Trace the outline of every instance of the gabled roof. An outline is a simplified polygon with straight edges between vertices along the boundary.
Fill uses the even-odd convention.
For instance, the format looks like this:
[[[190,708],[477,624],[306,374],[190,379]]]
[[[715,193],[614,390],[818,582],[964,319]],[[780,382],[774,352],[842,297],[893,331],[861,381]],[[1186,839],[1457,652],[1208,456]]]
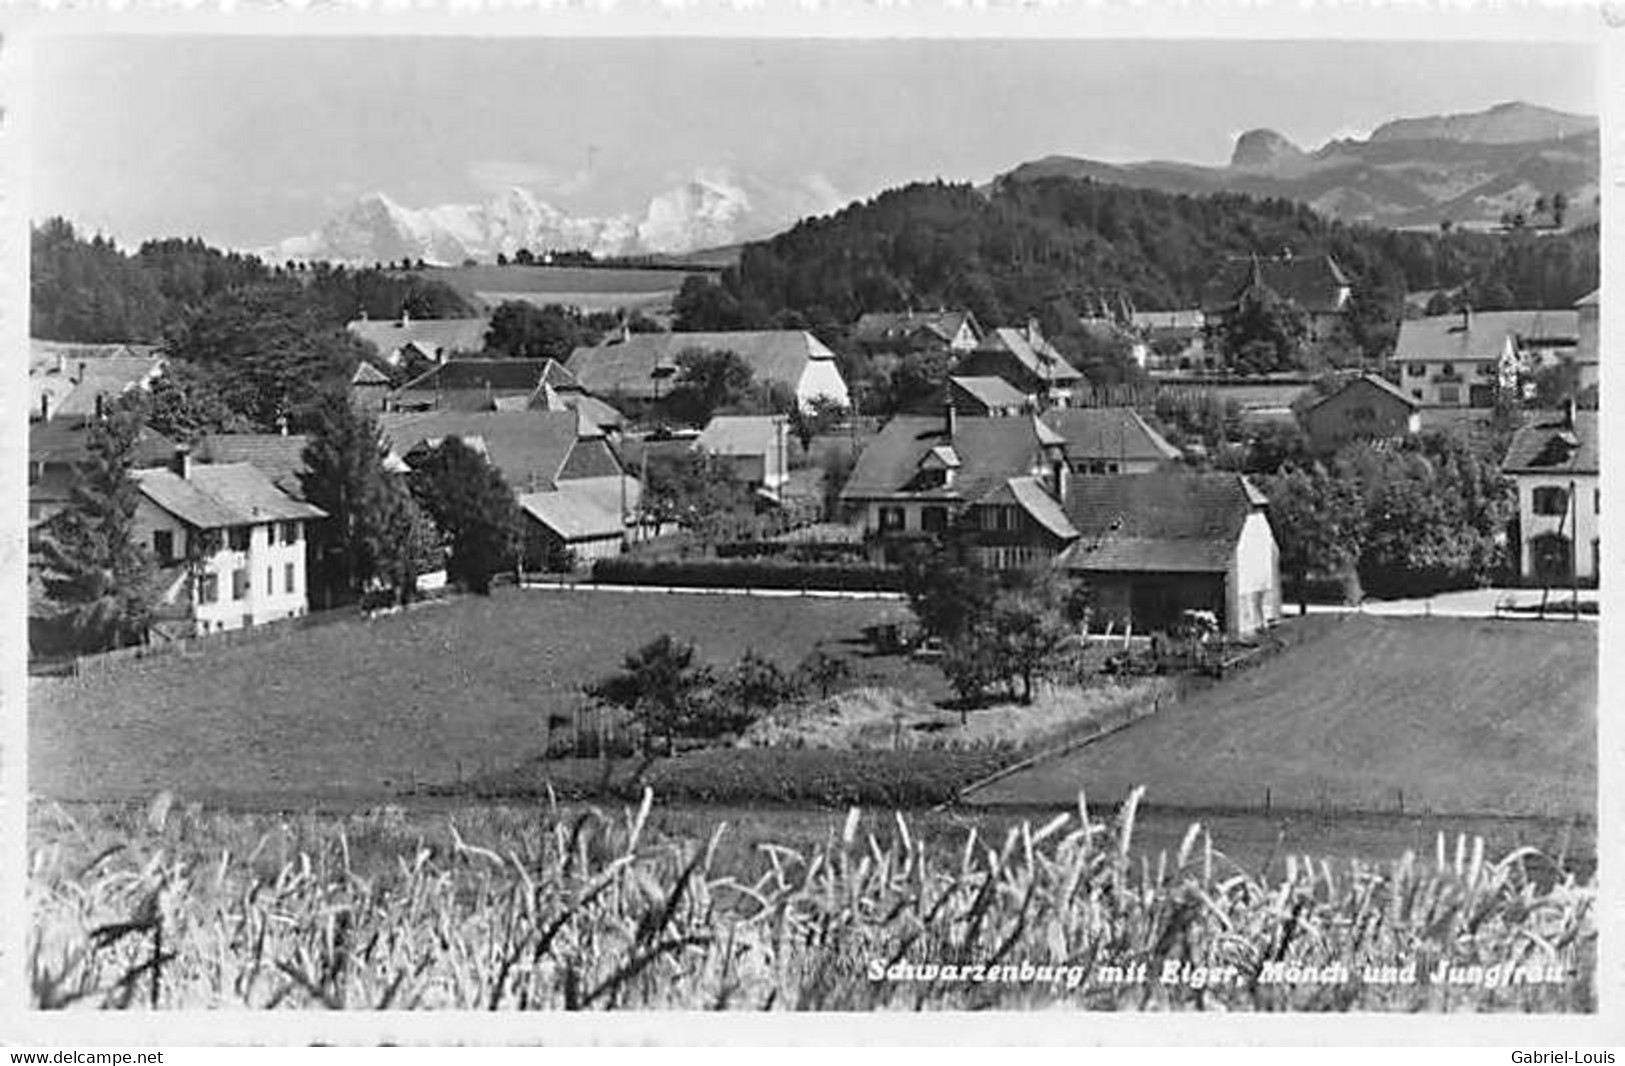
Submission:
[[[1015,356],[1022,366],[1040,379],[1051,384],[1064,384],[1080,380],[1083,375],[1066,360],[1041,333],[1015,328],[1002,327],[990,331],[979,345],[977,351],[992,352],[1007,352]]]
[[[1402,321],[1393,359],[1397,362],[1434,361],[1492,361],[1499,358],[1509,336],[1518,344],[1529,345],[1578,344],[1578,312],[1571,309],[1479,312],[1433,316]]]
[[[667,392],[678,373],[677,356],[688,350],[732,351],[750,366],[757,381],[797,387],[809,360],[834,359],[834,353],[805,330],[633,334],[616,342],[574,349],[566,366],[586,391],[600,395],[619,393],[636,397],[652,397],[657,390]]]
[[[1350,281],[1331,255],[1295,257],[1244,257],[1227,260],[1203,290],[1202,307],[1204,312],[1222,311],[1234,305],[1248,288],[1259,283],[1282,298],[1289,299],[1308,313],[1327,313],[1340,311]]]
[[[277,488],[266,475],[247,463],[229,464],[197,464],[192,466],[189,477],[183,478],[168,468],[137,469],[133,475],[141,492],[160,508],[197,529],[213,529],[287,520],[315,519],[325,517],[327,512],[291,497]]]
[[[1067,455],[1073,459],[1118,459],[1126,461],[1167,461],[1180,459],[1182,453],[1146,423],[1134,408],[1055,408],[1042,415],[1043,422],[1065,438]]]
[[[247,463],[265,474],[277,488],[296,499],[304,498],[300,474],[307,470],[304,455],[309,439],[306,435],[246,434],[211,434],[198,439],[193,450],[193,458],[202,462],[217,464]]]
[[[89,458],[88,442],[92,423],[82,420],[53,421],[31,424],[29,428],[29,460],[36,463],[75,464],[85,462]],[[132,466],[154,466],[167,462],[175,453],[178,444],[144,424],[138,430],[132,454]]]
[[[537,388],[551,365],[556,365],[552,359],[468,358],[450,360],[429,369],[404,384],[399,392],[447,392],[458,391],[528,393]]]
[[[428,355],[482,352],[485,348],[485,338],[490,326],[489,318],[437,319],[381,320],[362,319],[349,322],[346,327],[351,334],[373,345],[382,356],[387,356],[411,343]]]
[[[1022,508],[1032,520],[1059,539],[1069,541],[1077,538],[1078,532],[1068,517],[1063,506],[1032,476],[1009,478],[1004,484],[978,502],[985,504],[1014,504]]]
[[[383,385],[387,386],[391,384],[390,378],[375,366],[363,360],[359,363],[351,379],[352,386],[357,385]]]
[[[737,415],[716,415],[707,424],[695,442],[700,449],[720,455],[764,455],[775,452],[782,446],[787,447],[787,426],[783,416]]]
[[[1045,447],[1055,436],[1034,417],[957,417],[955,434],[949,438],[945,417],[900,415],[891,419],[863,450],[842,494],[843,499],[883,498],[914,495],[975,502],[1004,485],[1010,478],[1029,476],[1044,462]],[[920,476],[920,462],[932,449],[949,444],[961,462],[950,486],[917,491],[911,487]]]
[[[1600,472],[1597,411],[1576,411],[1571,427],[1561,413],[1539,416],[1518,430],[1510,442],[1502,467],[1505,473],[1549,474],[1596,474]]]
[[[945,343],[952,340],[968,322],[974,332],[979,332],[973,316],[967,311],[909,311],[900,312],[867,312],[860,316],[852,331],[853,339],[860,343],[873,344],[905,340],[924,330]]]
[[[962,391],[986,408],[999,410],[1011,408],[1020,408],[1030,403],[1031,398],[1000,377],[994,376],[954,376],[949,379],[952,386]]]
[[[145,388],[161,373],[165,360],[156,346],[123,344],[78,344],[36,340],[31,341],[29,365],[31,417],[38,416],[42,398],[49,398],[51,418],[84,418],[95,415],[98,396],[107,402],[134,388]]]
[[[1579,299],[1575,305],[1576,307],[1597,306],[1600,304],[1600,289],[1595,289]]]
[[[593,494],[577,492],[570,487],[580,483],[566,481],[551,491],[521,494],[517,502],[524,512],[566,541],[604,538],[624,535],[625,525],[617,508],[605,508]]]
[[[403,457],[421,445],[434,446],[448,437],[483,440],[485,454],[516,492],[543,491],[552,488],[582,433],[580,417],[576,412],[524,411],[439,411],[380,414],[379,426],[395,454]]]
[[[1407,407],[1414,410],[1419,409],[1421,405],[1404,391],[1379,375],[1367,373],[1349,378],[1333,391],[1322,395],[1303,405],[1302,411],[1307,412],[1336,397],[1340,396],[1351,388],[1362,387],[1374,388],[1401,402]]]
[[[1236,474],[1179,472],[1132,475],[1084,475],[1072,477],[1065,510],[1080,537],[1062,558],[1067,569],[1092,572],[1224,572],[1229,569],[1246,517],[1263,506],[1264,499],[1245,477]]]

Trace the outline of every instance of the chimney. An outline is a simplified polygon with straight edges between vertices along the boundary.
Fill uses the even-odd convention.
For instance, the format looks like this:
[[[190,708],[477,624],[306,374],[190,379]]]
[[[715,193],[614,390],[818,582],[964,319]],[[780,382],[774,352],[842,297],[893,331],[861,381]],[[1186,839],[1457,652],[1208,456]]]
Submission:
[[[949,443],[953,441],[957,432],[957,410],[951,395],[946,402],[946,432]]]
[[[1461,309],[1461,329],[1464,333],[1470,331],[1472,310],[1470,305],[1464,304]]]
[[[1571,431],[1575,428],[1576,420],[1576,411],[1577,405],[1574,396],[1570,396],[1564,400],[1563,411],[1563,427]]]
[[[41,394],[40,401],[40,417],[41,421],[49,421],[51,412],[51,397],[49,393]]]
[[[184,480],[189,480],[192,466],[192,459],[189,447],[183,445],[178,447],[171,458],[170,467],[172,473]]]
[[[84,381],[86,376],[87,364],[81,360],[77,367],[77,376],[73,379],[76,384]]]
[[[56,357],[56,373],[59,375],[65,375],[67,372],[67,362],[66,355],[62,353],[58,353]]]

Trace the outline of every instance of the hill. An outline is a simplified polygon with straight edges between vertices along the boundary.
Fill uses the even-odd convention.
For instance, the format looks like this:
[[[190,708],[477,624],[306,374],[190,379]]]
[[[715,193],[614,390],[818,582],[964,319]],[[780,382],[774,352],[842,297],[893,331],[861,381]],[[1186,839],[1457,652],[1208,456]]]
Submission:
[[[1239,136],[1229,165],[1220,167],[1154,161],[1119,165],[1058,154],[1022,164],[995,180],[995,185],[1052,178],[1085,178],[1171,193],[1202,194],[1229,192],[1299,201],[1335,219],[1400,228],[1437,227],[1444,221],[1470,227],[1498,223],[1505,212],[1532,212],[1535,204],[1561,194],[1567,205],[1560,221],[1552,214],[1545,219],[1561,229],[1595,221],[1600,169],[1600,144],[1597,119],[1519,103],[1507,103],[1477,113],[1402,119],[1379,126],[1367,140],[1340,139],[1308,152],[1274,130],[1254,129]]]
[[[1590,624],[1322,616],[1288,623],[1309,635],[1277,657],[1073,755],[998,782],[973,798],[978,802],[1067,803],[1083,786],[1092,800],[1111,801],[1142,783],[1159,804],[1178,807],[1262,808],[1267,787],[1277,809],[1395,810],[1401,790],[1406,812],[1596,817],[1597,632]]]

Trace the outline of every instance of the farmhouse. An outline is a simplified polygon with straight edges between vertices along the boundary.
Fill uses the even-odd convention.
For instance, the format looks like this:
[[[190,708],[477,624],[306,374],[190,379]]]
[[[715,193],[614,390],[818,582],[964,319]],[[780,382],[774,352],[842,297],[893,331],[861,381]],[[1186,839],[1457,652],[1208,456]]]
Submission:
[[[485,348],[485,339],[490,327],[489,318],[413,319],[404,309],[397,320],[374,320],[363,318],[349,322],[346,328],[353,335],[371,345],[381,359],[391,366],[404,366],[416,361],[442,362],[455,357],[481,353]]]
[[[1132,312],[1129,323],[1144,343],[1146,357],[1142,365],[1151,373],[1199,370],[1207,368],[1208,362],[1204,335],[1205,317],[1199,307],[1184,310]]]
[[[1326,341],[1335,335],[1343,322],[1352,292],[1351,282],[1336,261],[1329,255],[1299,257],[1288,254],[1277,257],[1233,258],[1224,263],[1203,290],[1201,308],[1205,326],[1220,330],[1249,293],[1264,292],[1295,305],[1307,317],[1310,342]]]
[[[30,343],[29,376],[31,398],[30,422],[60,419],[87,419],[95,417],[105,406],[132,389],[148,389],[161,373],[166,361],[155,346],[131,344],[83,344],[32,339]]]
[[[1345,382],[1334,391],[1321,396],[1304,406],[1299,413],[1299,419],[1313,452],[1328,454],[1355,440],[1389,440],[1420,432],[1420,403],[1385,379],[1373,374],[1362,374]]]
[[[524,556],[526,567],[557,569],[587,564],[596,559],[617,555],[624,549],[628,527],[640,504],[640,483],[633,477],[593,477],[559,481],[553,490],[521,494],[517,500],[525,519]]]
[[[507,403],[525,407],[544,383],[551,383],[556,388],[579,389],[579,385],[564,367],[552,359],[458,358],[437,365],[408,381],[388,396],[385,408],[394,411],[492,411]]]
[[[732,470],[734,479],[753,490],[761,490],[776,498],[788,479],[789,436],[788,421],[784,416],[716,415],[708,423],[695,442],[697,448],[722,459]]]
[[[31,528],[49,519],[68,505],[81,468],[90,458],[88,444],[92,422],[77,418],[63,418],[30,424],[29,429],[28,479],[28,521]],[[136,467],[166,463],[176,450],[177,444],[143,424],[138,431],[131,460]]]
[[[985,418],[961,417],[950,407],[946,417],[902,415],[894,417],[864,449],[841,496],[842,503],[860,511],[865,537],[877,557],[895,559],[909,544],[958,526],[974,537],[984,566],[1001,569],[1046,563],[1077,536],[1061,505],[1068,480],[1063,438],[1033,416]]]
[[[972,351],[982,341],[983,333],[973,314],[968,311],[941,310],[930,312],[909,310],[901,312],[871,312],[863,314],[852,328],[852,340],[870,355],[885,354],[901,355],[919,351],[947,351],[956,354]]]
[[[1182,453],[1146,423],[1134,408],[1058,408],[1042,415],[1044,423],[1065,439],[1065,453],[1071,471],[1080,474],[1137,474],[1153,472],[1180,461]]]
[[[1021,392],[1002,378],[993,376],[975,377],[952,376],[948,383],[948,402],[961,414],[976,417],[1006,417],[1033,412],[1036,408],[1036,397]]]
[[[1035,396],[1045,405],[1065,405],[1084,376],[1066,360],[1043,335],[1035,321],[1030,320],[1024,328],[1000,328],[992,330],[975,349],[960,358],[954,369],[954,375],[964,377],[1000,377],[1022,394]]]
[[[326,513],[281,491],[264,474],[248,463],[194,464],[186,450],[177,450],[170,466],[137,470],[132,473],[142,497],[134,518],[135,537],[151,549],[159,564],[163,603],[177,607],[184,621],[202,633],[240,628],[307,613],[305,525]]]
[[[552,490],[559,482],[584,478],[620,478],[623,471],[602,430],[575,411],[447,411],[387,413],[380,417],[380,427],[395,456],[410,463],[414,453],[439,446],[442,441],[455,436],[486,456],[517,494]]]
[[[821,395],[846,407],[851,401],[833,352],[809,332],[793,330],[639,334],[619,335],[600,345],[574,349],[566,366],[587,393],[603,398],[622,396],[638,400],[655,400],[669,394],[679,374],[678,356],[689,350],[728,351],[735,353],[750,367],[757,382],[780,385],[792,391],[804,409]]]
[[[1091,587],[1096,618],[1140,631],[1170,628],[1188,609],[1214,612],[1227,635],[1244,637],[1278,621],[1280,614],[1278,547],[1266,516],[1267,501],[1245,477],[1236,474],[1170,472],[1130,476],[1073,476],[1065,510],[1079,536],[1058,561],[1065,571]]]
[[[1596,411],[1576,411],[1571,403],[1561,414],[1538,417],[1514,434],[1501,468],[1516,484],[1518,504],[1517,546],[1520,574],[1525,583],[1545,585],[1596,584],[1600,571],[1600,497],[1598,419]]]
[[[350,383],[350,397],[352,405],[361,411],[376,412],[386,409],[389,396],[394,389],[390,378],[376,366],[363,360],[357,366]]]
[[[1560,353],[1572,356],[1578,342],[1579,316],[1575,311],[1513,311],[1479,312],[1464,309],[1462,313],[1407,320],[1401,326],[1392,362],[1400,371],[1400,387],[1413,399],[1426,406],[1491,408],[1498,390],[1514,390],[1520,375],[1539,364],[1558,361]]]

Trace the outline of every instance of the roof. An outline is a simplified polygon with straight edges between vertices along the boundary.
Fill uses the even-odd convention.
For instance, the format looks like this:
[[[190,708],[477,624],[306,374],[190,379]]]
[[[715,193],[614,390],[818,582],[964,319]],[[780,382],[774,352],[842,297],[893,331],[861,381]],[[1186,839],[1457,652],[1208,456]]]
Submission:
[[[537,388],[555,361],[550,359],[469,358],[452,359],[433,367],[402,385],[399,391],[435,392],[442,391],[512,392],[528,393]]]
[[[1561,413],[1539,416],[1515,432],[1501,468],[1508,473],[1547,474],[1599,474],[1599,449],[1597,411],[1576,411],[1572,428]]]
[[[1062,383],[1080,380],[1083,375],[1075,368],[1039,332],[1013,328],[1002,327],[990,331],[978,347],[977,351],[999,351],[1011,353],[1030,372],[1046,382]]]
[[[1069,569],[1093,572],[1228,572],[1237,542],[1247,516],[1264,505],[1264,498],[1245,477],[1237,474],[1176,472],[1132,475],[1086,475],[1072,477],[1065,511],[1081,537],[1063,556],[1063,565]]]
[[[1125,461],[1167,461],[1181,458],[1182,453],[1158,433],[1131,407],[1111,408],[1056,408],[1043,414],[1043,422],[1065,438],[1067,455],[1072,458],[1115,458]]]
[[[578,482],[564,482],[552,491],[521,494],[517,499],[521,509],[564,540],[571,541],[623,536],[625,527],[618,507],[605,508],[594,495],[577,492],[570,488]]]
[[[32,340],[29,367],[31,416],[38,414],[42,398],[50,397],[51,417],[89,417],[95,413],[97,396],[112,399],[131,389],[148,385],[161,371],[165,361],[155,346],[120,344],[94,345]]]
[[[475,412],[446,410],[402,413],[390,412],[379,416],[380,429],[396,455],[404,456],[422,445],[436,446],[447,437],[480,438],[486,455],[515,491],[541,491],[552,487],[581,434],[580,415],[569,411],[520,410]],[[594,435],[595,427],[589,427],[589,435]]]
[[[277,521],[323,518],[327,512],[291,497],[277,488],[266,475],[247,463],[192,465],[189,477],[183,478],[167,467],[136,470],[133,475],[141,492],[156,505],[195,528],[212,529]]]
[[[373,345],[382,356],[387,356],[410,343],[416,343],[419,348],[429,354],[477,353],[485,350],[485,337],[490,327],[489,318],[381,320],[362,319],[349,322],[346,327],[351,334]]]
[[[1333,391],[1319,396],[1303,406],[1305,413],[1359,385],[1363,385],[1375,388],[1401,402],[1411,409],[1419,409],[1421,405],[1404,391],[1381,376],[1367,373],[1350,378]]]
[[[751,368],[756,380],[798,387],[808,360],[834,359],[834,353],[809,332],[792,330],[636,334],[597,346],[575,348],[566,365],[585,390],[600,395],[619,393],[636,397],[651,397],[657,392],[656,375],[669,382],[678,372],[677,357],[689,349],[733,351]]]
[[[989,503],[1015,502],[1036,522],[1059,539],[1070,541],[1078,537],[1078,531],[1068,518],[1064,508],[1035,477],[1028,476],[1009,478],[1003,487],[990,494],[980,502]]]
[[[1398,362],[1429,361],[1486,361],[1498,359],[1509,335],[1519,344],[1565,344],[1578,342],[1578,311],[1569,310],[1529,310],[1482,312],[1433,316],[1402,321],[1393,359]]]
[[[1044,461],[1044,449],[1054,434],[1032,416],[998,417],[957,417],[955,435],[950,440],[944,417],[901,415],[893,417],[864,448],[842,494],[843,499],[879,498],[914,495],[976,501],[1004,486],[1010,478],[1028,476]],[[936,448],[950,444],[960,463],[950,487],[915,490],[922,459]]]
[[[194,459],[209,463],[248,463],[263,473],[281,490],[298,499],[304,498],[300,474],[307,470],[304,453],[310,439],[304,435],[260,434],[209,434],[199,439],[193,449]]]
[[[111,359],[129,359],[150,362],[161,357],[160,345],[131,342],[101,343],[83,343],[30,338],[30,373],[54,369],[60,360],[68,363],[70,371],[78,361],[95,362]]]
[[[1600,303],[1600,289],[1595,289],[1579,299],[1575,305],[1576,307],[1593,306],[1598,306]]]
[[[1257,283],[1311,313],[1329,313],[1341,310],[1350,281],[1331,255],[1295,257],[1243,257],[1227,260],[1204,289],[1201,303],[1204,312],[1221,311],[1234,305],[1248,288]]]
[[[765,455],[775,452],[782,446],[787,446],[787,431],[784,416],[738,415],[717,415],[710,420],[700,434],[696,443],[702,450],[723,455]]]
[[[387,385],[391,384],[390,378],[370,362],[363,361],[357,364],[357,368],[351,379],[351,385]]]
[[[969,321],[976,330],[974,317],[967,311],[919,311],[908,310],[900,312],[868,312],[860,316],[852,331],[853,339],[861,343],[872,344],[905,340],[924,330],[938,337],[945,343],[952,340]]]
[[[1196,331],[1202,329],[1206,319],[1200,307],[1180,310],[1132,312],[1131,319],[1133,326],[1141,330],[1154,331],[1168,330],[1187,331]]]
[[[986,408],[993,409],[1020,408],[1030,403],[1030,398],[1002,378],[994,376],[954,376],[949,379],[952,385],[963,391]]]
[[[89,458],[88,443],[92,423],[82,420],[52,421],[29,425],[29,461],[40,463],[80,463]],[[138,430],[132,456],[133,466],[154,466],[167,462],[177,450],[177,443],[143,424]]]

